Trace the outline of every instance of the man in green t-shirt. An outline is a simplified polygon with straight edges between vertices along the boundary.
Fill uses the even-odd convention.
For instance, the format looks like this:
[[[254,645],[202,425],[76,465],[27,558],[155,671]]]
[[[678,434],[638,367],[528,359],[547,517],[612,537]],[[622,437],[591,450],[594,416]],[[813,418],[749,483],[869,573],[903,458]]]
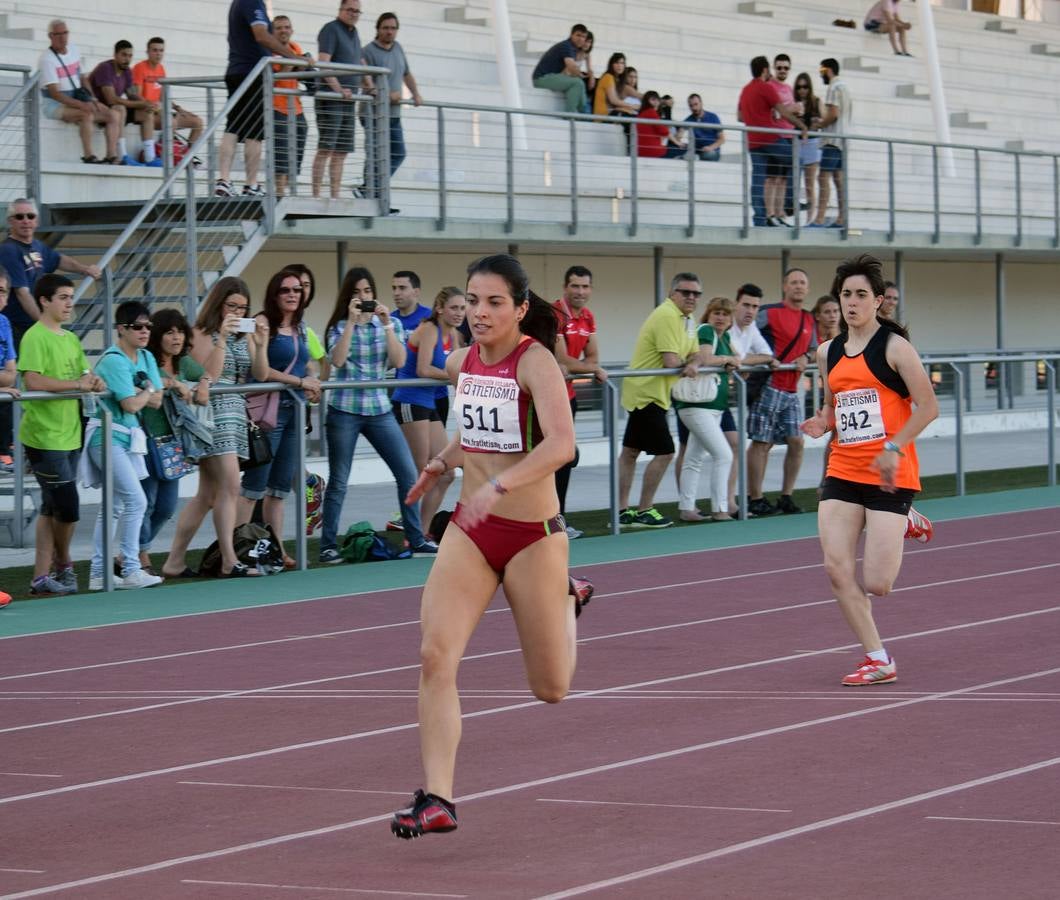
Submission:
[[[624,379],[622,387],[622,405],[629,413],[619,461],[619,524],[627,527],[664,528],[674,523],[656,510],[653,504],[655,493],[673,457],[675,449],[667,418],[667,410],[671,407],[670,389],[678,375],[652,375]],[[694,376],[698,368],[695,361],[698,346],[692,314],[702,291],[702,283],[696,274],[685,272],[673,276],[669,299],[651,313],[640,330],[629,365],[630,369],[684,368],[683,375]],[[644,470],[639,506],[628,506],[637,459],[643,451],[653,457]]]
[[[82,435],[79,406],[76,399],[25,402],[19,437],[33,472],[41,488],[41,504],[36,526],[34,575],[31,584],[31,594],[71,594],[78,590],[70,553],[70,542],[79,517],[79,500],[76,482]],[[25,333],[21,343],[17,365],[26,390],[58,393],[104,391],[107,387],[100,378],[90,373],[88,362],[77,336],[61,327],[72,317],[74,302],[74,283],[64,275],[51,274],[40,277],[33,288],[41,318]]]

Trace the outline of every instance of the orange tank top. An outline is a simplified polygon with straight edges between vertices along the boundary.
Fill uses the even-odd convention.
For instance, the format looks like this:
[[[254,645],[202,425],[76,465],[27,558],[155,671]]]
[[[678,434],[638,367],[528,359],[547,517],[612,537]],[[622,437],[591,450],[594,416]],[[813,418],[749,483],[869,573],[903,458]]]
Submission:
[[[881,326],[870,339],[864,350],[854,357],[845,354],[846,334],[841,334],[832,340],[827,358],[828,382],[833,398],[836,425],[827,470],[829,476],[860,483],[879,484],[879,476],[870,466],[887,442],[907,423],[912,411],[912,403],[905,383],[886,361],[886,348],[891,332]],[[915,446],[912,442],[903,448],[895,478],[896,487],[920,491],[919,469]]]

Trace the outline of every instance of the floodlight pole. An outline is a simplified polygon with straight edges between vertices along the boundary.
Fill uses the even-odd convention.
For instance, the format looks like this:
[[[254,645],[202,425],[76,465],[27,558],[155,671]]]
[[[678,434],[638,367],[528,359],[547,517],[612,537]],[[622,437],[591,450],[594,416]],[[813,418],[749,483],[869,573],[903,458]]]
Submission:
[[[522,107],[513,43],[509,11],[507,0],[489,0],[493,19],[493,30],[499,83],[502,91],[503,105],[511,109],[518,109]],[[512,116],[512,133],[514,149],[524,151],[528,148],[525,123],[521,116]]]
[[[926,0],[922,0],[917,5],[923,39],[933,114],[937,141],[941,144],[949,144],[951,140],[949,117],[946,104],[936,35],[933,17],[932,4]],[[942,172],[946,177],[956,177],[956,170],[952,148],[944,146],[939,148],[939,156]]]

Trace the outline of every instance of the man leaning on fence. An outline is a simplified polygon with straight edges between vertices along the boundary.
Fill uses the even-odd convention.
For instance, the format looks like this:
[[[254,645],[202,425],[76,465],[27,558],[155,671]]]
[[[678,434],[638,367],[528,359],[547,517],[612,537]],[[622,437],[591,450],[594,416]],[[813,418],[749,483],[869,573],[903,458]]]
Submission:
[[[355,150],[354,132],[356,115],[356,103],[350,99],[362,89],[362,75],[346,73],[326,77],[318,88],[341,95],[342,99],[317,98],[315,105],[318,133],[318,149],[312,166],[312,192],[314,197],[320,197],[326,171],[330,182],[330,197],[336,200],[340,195],[343,170],[346,156]],[[330,62],[347,65],[359,65],[363,63],[361,42],[356,26],[362,11],[361,0],[341,0],[337,17],[323,26],[318,34],[318,57],[321,63]],[[364,90],[372,90],[372,79],[364,77]]]
[[[297,181],[304,154],[308,129],[301,99],[296,95],[276,92],[273,98],[273,118],[274,124],[276,193],[278,197],[285,195],[289,179]],[[280,42],[299,55],[304,55],[302,48],[292,40],[293,26],[289,16],[279,14],[273,21],[274,34]],[[274,89],[278,91],[300,91],[300,79],[278,77],[286,67],[277,63],[272,70],[278,74],[274,81]]]
[[[9,205],[7,213],[8,236],[0,245],[0,265],[9,275],[11,296],[4,312],[11,324],[16,352],[24,334],[41,317],[40,308],[34,298],[34,284],[42,276],[60,270],[98,279],[102,273],[96,265],[86,265],[71,257],[58,251],[34,237],[41,217],[33,200],[19,197]]]
[[[232,197],[236,195],[231,180],[231,171],[238,143],[244,143],[245,184],[242,195],[251,198],[262,198],[265,193],[258,181],[262,154],[262,143],[265,137],[263,84],[260,76],[239,98],[229,112],[218,156],[218,177],[214,192],[216,197]],[[229,99],[235,94],[262,57],[275,55],[299,59],[299,55],[271,34],[271,23],[264,0],[232,0],[228,14],[228,67],[224,76]]]
[[[82,440],[80,409],[76,399],[25,402],[19,435],[29,464],[41,488],[41,503],[36,525],[34,570],[30,591],[34,595],[77,593],[78,586],[70,554],[70,544],[80,513],[76,480]],[[107,388],[101,378],[90,373],[88,362],[77,336],[63,327],[72,317],[74,305],[74,283],[64,276],[49,273],[36,281],[33,294],[39,309],[39,319],[24,335],[17,365],[28,391],[69,392],[103,391]]]
[[[406,151],[401,120],[402,86],[408,86],[414,105],[419,106],[423,103],[417,83],[410,69],[402,45],[395,39],[400,25],[396,14],[386,11],[377,19],[375,39],[364,47],[363,56],[366,64],[388,69],[390,74],[379,85],[381,90],[384,86],[388,89],[390,114],[389,123],[389,175],[393,175],[405,159]],[[369,175],[366,162],[365,185],[369,184]]]

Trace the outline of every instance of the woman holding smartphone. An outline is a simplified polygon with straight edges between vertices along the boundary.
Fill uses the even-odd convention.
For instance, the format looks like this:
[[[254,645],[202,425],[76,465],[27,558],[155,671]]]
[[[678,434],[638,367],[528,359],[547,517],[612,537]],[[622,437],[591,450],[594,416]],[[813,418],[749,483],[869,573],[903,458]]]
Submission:
[[[414,555],[435,555],[438,547],[423,534],[418,504],[405,501],[416,479],[416,472],[408,445],[392,412],[392,404],[385,388],[360,390],[338,389],[328,392],[328,413],[325,430],[328,447],[329,471],[323,507],[323,523],[319,561],[332,564],[343,562],[337,546],[340,520],[353,456],[359,436],[363,433],[395,477],[405,536]],[[407,352],[402,324],[391,316],[388,308],[378,303],[374,278],[365,267],[355,267],[347,271],[325,330],[325,341],[337,381],[375,381],[384,379],[389,371],[405,364]]]
[[[184,507],[179,517],[170,554],[162,568],[162,575],[171,578],[196,577],[196,573],[186,566],[186,551],[207,513],[212,510],[217,539],[222,558],[221,578],[244,577],[258,574],[238,561],[233,543],[240,483],[239,460],[248,458],[246,402],[242,394],[211,395],[215,423],[213,447],[199,461],[199,481],[197,493]],[[267,344],[269,336],[267,323],[249,319],[250,291],[243,279],[227,276],[216,281],[203,303],[192,331],[191,356],[205,368],[204,381],[219,386],[243,383],[251,379],[265,381],[268,374]]]

